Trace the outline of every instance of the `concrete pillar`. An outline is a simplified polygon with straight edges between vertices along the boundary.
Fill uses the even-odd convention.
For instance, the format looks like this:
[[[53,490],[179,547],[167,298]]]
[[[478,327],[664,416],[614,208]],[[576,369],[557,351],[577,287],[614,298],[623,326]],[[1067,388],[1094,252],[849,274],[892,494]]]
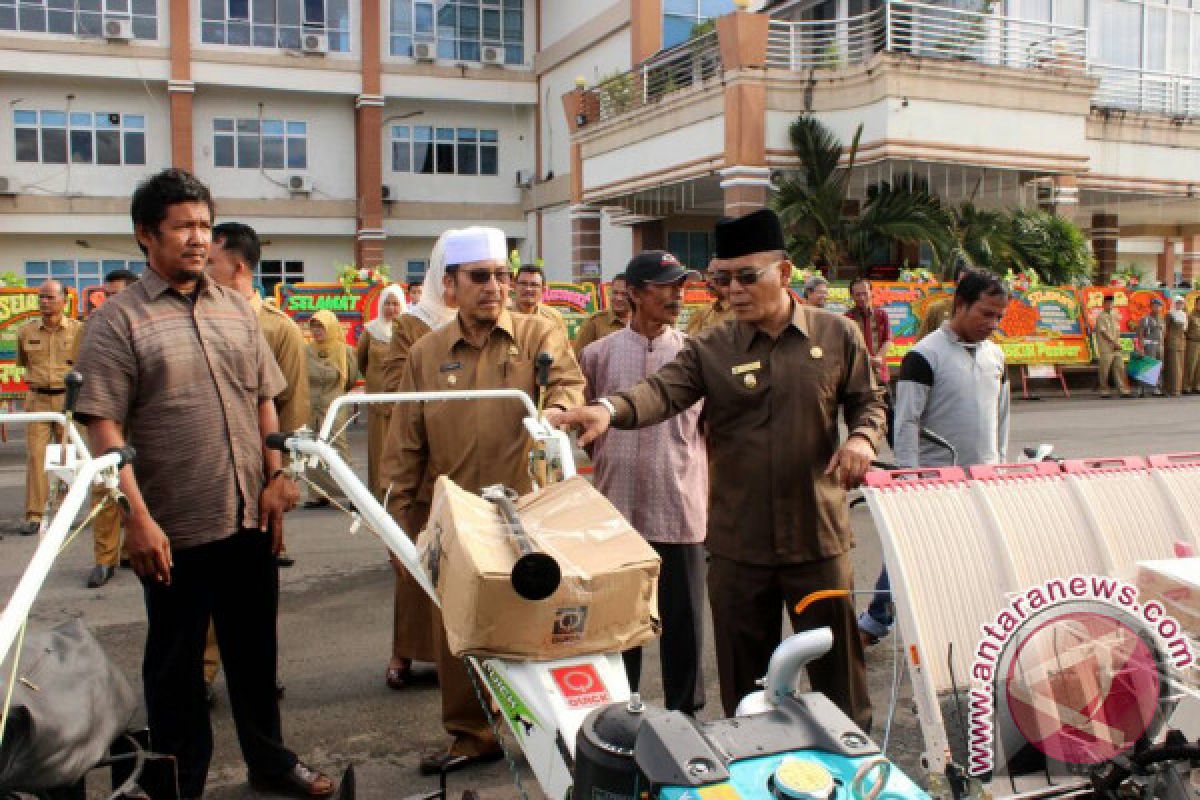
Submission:
[[[382,173],[382,116],[384,99],[381,95],[363,95],[357,97],[355,122],[356,134],[355,170],[356,178],[356,223],[355,264],[360,267],[377,267],[384,263],[384,246],[386,235],[383,225]]]
[[[572,273],[574,281],[599,280],[601,268],[601,209],[594,207],[580,204],[571,206],[570,213],[572,240]]]
[[[172,166],[194,172],[193,124],[192,112],[195,87],[190,75],[191,49],[191,14],[189,0],[169,0],[169,44],[170,48],[168,90],[170,113],[171,159]]]
[[[636,254],[648,250],[666,250],[665,226],[662,220],[650,220],[632,226],[633,253]]]
[[[1189,235],[1183,239],[1183,253],[1181,262],[1182,279],[1195,287],[1200,279],[1200,235]]]
[[[1097,213],[1092,216],[1091,234],[1093,253],[1096,263],[1094,283],[1101,286],[1108,285],[1115,271],[1117,264],[1117,245],[1119,237],[1118,217],[1114,214]]]
[[[1174,284],[1175,278],[1176,263],[1175,254],[1175,240],[1168,237],[1163,239],[1163,250],[1157,257],[1157,280],[1170,286]]]
[[[1042,184],[1039,188],[1038,204],[1040,209],[1057,215],[1078,205],[1078,190],[1077,177],[1073,175],[1056,175],[1051,177],[1048,183]]]
[[[764,167],[734,166],[720,170],[718,174],[721,178],[720,186],[724,194],[724,213],[728,216],[742,216],[756,210],[766,207],[769,199],[770,181],[770,170]]]
[[[630,63],[636,65],[648,59],[663,47],[663,7],[662,0],[631,0],[630,7]]]

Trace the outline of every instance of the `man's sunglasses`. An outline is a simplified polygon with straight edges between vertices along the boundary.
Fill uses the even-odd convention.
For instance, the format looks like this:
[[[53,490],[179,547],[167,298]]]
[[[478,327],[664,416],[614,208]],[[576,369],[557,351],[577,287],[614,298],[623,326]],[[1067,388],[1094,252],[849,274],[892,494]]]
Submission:
[[[745,268],[737,270],[716,270],[708,274],[708,280],[715,285],[724,288],[730,286],[735,279],[741,286],[749,286],[754,284],[772,267],[762,268]]]
[[[494,277],[498,284],[508,284],[511,280],[511,273],[506,269],[491,270],[481,268],[477,269],[461,270],[474,283],[478,285],[484,285],[488,283],[489,279]]]

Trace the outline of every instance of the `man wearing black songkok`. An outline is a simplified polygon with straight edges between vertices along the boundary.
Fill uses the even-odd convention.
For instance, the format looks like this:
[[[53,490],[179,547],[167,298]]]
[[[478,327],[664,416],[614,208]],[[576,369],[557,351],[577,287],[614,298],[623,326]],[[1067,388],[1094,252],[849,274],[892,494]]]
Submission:
[[[829,626],[835,635],[832,651],[807,667],[813,689],[824,693],[866,730],[872,719],[862,647],[850,598],[821,601],[798,615],[794,606],[811,591],[853,588],[850,529],[845,491],[861,482],[885,430],[883,393],[874,380],[864,340],[856,325],[841,316],[795,302],[787,288],[791,272],[778,216],[766,209],[738,218],[720,221],[715,228],[716,258],[710,273],[714,282],[728,286],[736,322],[710,329],[689,340],[675,360],[635,387],[570,411],[548,415],[557,424],[582,426],[584,445],[611,427],[629,429],[654,425],[704,399],[710,469],[710,509],[707,542],[712,558],[708,578],[724,711],[731,716],[741,698],[755,689],[780,638],[779,609],[784,605],[796,630]],[[849,438],[839,441],[838,410],[844,411]]]

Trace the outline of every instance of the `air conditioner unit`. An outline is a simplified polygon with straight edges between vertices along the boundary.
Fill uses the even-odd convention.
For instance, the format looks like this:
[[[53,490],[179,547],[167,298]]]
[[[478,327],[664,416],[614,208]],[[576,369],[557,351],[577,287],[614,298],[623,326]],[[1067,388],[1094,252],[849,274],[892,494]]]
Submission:
[[[293,174],[288,176],[287,181],[287,187],[290,192],[294,194],[310,194],[313,189],[311,176],[304,174]]]
[[[15,186],[8,176],[0,176],[0,196],[12,196],[16,194]]]
[[[382,199],[385,204],[391,203],[395,201],[396,195],[394,190],[389,184],[383,184],[381,188],[382,192]]]
[[[483,64],[499,65],[503,65],[505,58],[504,48],[501,46],[484,46],[482,49],[482,56],[481,60]]]
[[[323,33],[304,33],[301,42],[301,49],[303,53],[318,54],[326,54],[329,50],[328,36]]]
[[[110,41],[131,41],[134,37],[131,19],[124,17],[106,16],[103,21],[103,30],[104,38]]]
[[[413,45],[413,58],[418,61],[434,61],[436,57],[436,45],[432,42],[415,42]]]
[[[533,185],[534,176],[532,170],[523,169],[516,172],[516,186],[519,188],[529,188]]]

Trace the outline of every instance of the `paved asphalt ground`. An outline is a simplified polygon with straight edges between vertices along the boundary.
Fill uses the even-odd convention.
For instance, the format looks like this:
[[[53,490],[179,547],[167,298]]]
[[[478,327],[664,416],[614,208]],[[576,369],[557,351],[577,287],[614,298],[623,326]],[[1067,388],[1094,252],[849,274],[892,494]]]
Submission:
[[[392,574],[381,544],[369,533],[348,534],[348,520],[334,511],[297,511],[288,516],[288,542],[297,566],[283,571],[280,619],[280,673],[288,689],[282,707],[287,741],[307,762],[337,775],[350,763],[358,769],[360,798],[396,798],[435,788],[436,780],[416,775],[419,753],[442,742],[437,689],[423,688],[394,692],[384,686],[383,675],[390,644]],[[1049,440],[1063,456],[1099,456],[1200,450],[1200,399],[1100,400],[1085,392],[1074,399],[1015,403],[1012,449]],[[130,571],[123,570],[102,590],[87,590],[83,584],[92,562],[90,538],[85,533],[58,562],[35,608],[35,626],[47,626],[81,614],[98,633],[109,653],[137,682],[145,627],[140,586]],[[19,432],[9,430],[10,441],[0,447],[0,597],[8,597],[33,552],[36,540],[11,534],[23,512],[24,451]],[[208,795],[223,800],[255,796],[247,786],[223,688],[218,680],[219,702],[212,715],[216,744]],[[888,753],[914,778],[921,741],[904,675]],[[517,796],[508,768],[502,763],[451,776],[452,792],[474,787],[485,799]],[[892,679],[892,649],[889,642],[870,649],[869,660],[877,739],[881,739]],[[879,544],[869,516],[861,507],[852,516],[859,544],[855,554],[858,587],[870,589],[880,563]],[[644,692],[652,702],[662,700],[655,644],[648,654]],[[720,716],[712,646],[707,654],[708,706],[703,716]],[[365,440],[361,428],[351,436],[358,465],[365,470]],[[521,765],[531,797],[541,796]]]

